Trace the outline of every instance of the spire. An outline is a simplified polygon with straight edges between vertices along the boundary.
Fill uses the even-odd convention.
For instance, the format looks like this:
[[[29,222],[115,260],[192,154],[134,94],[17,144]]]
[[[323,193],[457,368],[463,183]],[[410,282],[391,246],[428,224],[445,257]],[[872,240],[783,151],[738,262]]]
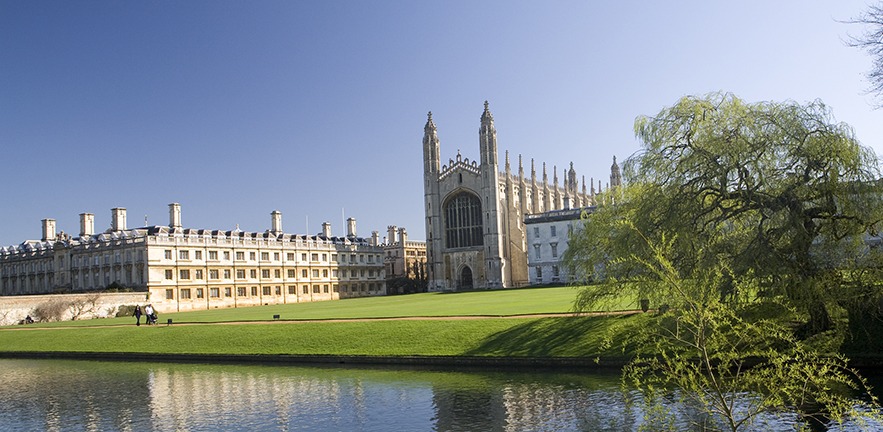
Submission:
[[[424,128],[425,132],[427,132],[431,130],[436,130],[436,126],[433,121],[431,111],[429,111],[427,116],[427,120],[426,124]]]
[[[436,126],[433,121],[431,110],[427,115],[427,121],[424,128],[423,147],[424,154],[425,172],[428,173],[438,173],[439,169],[440,161],[439,155],[440,151],[440,145]]]
[[[553,184],[557,190],[558,184],[557,169],[557,165],[553,165]]]
[[[519,177],[523,179],[524,175],[524,171],[522,163],[522,156],[523,155],[519,154],[518,159],[518,173]]]
[[[511,170],[510,165],[509,152],[507,149],[505,152],[505,171],[508,175],[509,174]]]
[[[543,162],[543,182],[544,184],[548,184],[548,178],[546,168],[546,164],[547,163]]]
[[[535,163],[533,158],[531,158],[531,175],[532,183],[536,184],[536,176]]]
[[[586,187],[585,176],[582,176],[582,194],[585,195],[586,195],[587,190]]]
[[[613,163],[611,167],[610,182],[609,184],[611,188],[616,188],[621,186],[622,181],[622,177],[619,165],[617,163],[616,158],[617,157],[613,156]]]
[[[481,117],[481,123],[479,135],[481,158],[480,158],[482,166],[486,164],[494,167],[497,171],[498,163],[496,135],[493,118],[489,110],[489,104],[485,100],[483,113]]]

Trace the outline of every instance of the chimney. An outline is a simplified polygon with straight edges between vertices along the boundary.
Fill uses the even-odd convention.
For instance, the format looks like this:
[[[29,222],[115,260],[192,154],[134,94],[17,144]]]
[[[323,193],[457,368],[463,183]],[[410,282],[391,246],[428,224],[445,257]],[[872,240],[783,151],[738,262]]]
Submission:
[[[331,238],[331,224],[328,222],[323,222],[322,225],[322,235],[327,239]]]
[[[179,203],[172,203],[168,205],[169,207],[169,224],[170,228],[182,228],[181,221],[181,208]]]
[[[56,223],[55,219],[42,219],[42,241],[55,241],[56,237]]]
[[[126,208],[113,208],[112,211],[112,226],[111,224],[112,231],[122,231],[126,230]]]
[[[389,225],[387,228],[388,233],[387,236],[387,244],[391,245],[395,243],[396,243],[396,233],[397,227],[394,225]]]
[[[94,214],[88,213],[80,213],[80,232],[79,236],[82,238],[92,236],[94,233]]]
[[[352,218],[349,218],[346,220],[347,224],[347,237],[352,237],[356,236],[356,219]]]
[[[379,240],[379,231],[375,231],[377,230],[373,231],[372,232],[371,245],[374,246],[378,246],[380,245]]]
[[[271,214],[271,232],[276,233],[282,233],[282,213],[275,209]]]
[[[399,241],[403,246],[406,242],[407,238],[407,233],[406,229],[403,227],[399,229]]]

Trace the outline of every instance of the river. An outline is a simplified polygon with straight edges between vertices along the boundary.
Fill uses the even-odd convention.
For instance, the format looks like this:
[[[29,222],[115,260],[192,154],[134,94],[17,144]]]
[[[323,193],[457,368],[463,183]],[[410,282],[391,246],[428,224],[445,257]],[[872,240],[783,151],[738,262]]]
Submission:
[[[24,431],[456,431],[634,431],[645,420],[637,392],[621,390],[618,374],[611,372],[588,373],[511,370],[431,370],[415,368],[217,364],[193,364],[51,360],[0,360],[0,430]],[[793,427],[794,415],[764,418],[756,430],[781,430]],[[675,429],[687,430],[697,414],[684,410],[675,419]],[[661,401],[661,410],[674,410],[677,401]]]

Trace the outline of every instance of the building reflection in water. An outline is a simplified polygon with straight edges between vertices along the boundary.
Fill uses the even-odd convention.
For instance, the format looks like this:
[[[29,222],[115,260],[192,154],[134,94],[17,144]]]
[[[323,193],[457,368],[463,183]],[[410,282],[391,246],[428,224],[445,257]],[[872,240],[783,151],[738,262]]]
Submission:
[[[371,431],[406,430],[464,431],[587,430],[637,430],[642,414],[634,407],[639,395],[622,393],[617,375],[508,372],[504,371],[454,372],[407,369],[377,368],[180,364],[30,360],[0,360],[0,425],[9,430],[85,431],[249,431],[253,430],[304,431],[348,430]],[[695,418],[680,418],[685,426]]]

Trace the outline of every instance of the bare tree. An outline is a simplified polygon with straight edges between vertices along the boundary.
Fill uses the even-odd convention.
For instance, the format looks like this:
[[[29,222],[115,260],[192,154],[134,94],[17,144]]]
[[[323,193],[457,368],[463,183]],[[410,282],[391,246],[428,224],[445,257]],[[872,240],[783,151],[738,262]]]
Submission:
[[[72,320],[76,320],[82,317],[90,315],[94,316],[99,311],[98,302],[100,298],[97,294],[93,294],[84,298],[72,301],[70,305]]]
[[[872,56],[873,62],[873,66],[866,76],[870,83],[868,93],[875,94],[878,98],[877,108],[883,107],[883,1],[877,4],[868,6],[868,10],[856,18],[845,22],[852,24],[859,24],[865,27],[864,32],[858,36],[851,36],[847,42],[848,46],[860,48],[868,52]]]

